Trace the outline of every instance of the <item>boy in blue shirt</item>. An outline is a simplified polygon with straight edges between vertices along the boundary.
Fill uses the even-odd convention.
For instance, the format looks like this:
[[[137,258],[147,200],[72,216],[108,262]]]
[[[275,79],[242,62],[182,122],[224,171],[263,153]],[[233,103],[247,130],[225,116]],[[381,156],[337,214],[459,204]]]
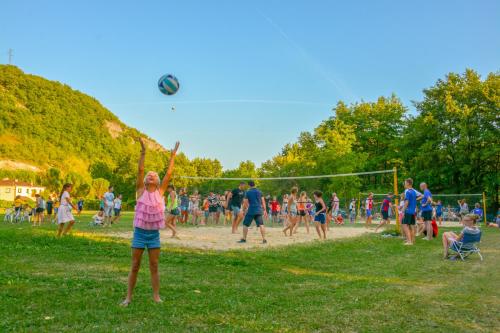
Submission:
[[[415,218],[417,202],[417,194],[413,187],[413,179],[409,178],[405,180],[405,200],[403,208],[404,214],[402,225],[403,231],[405,235],[406,239],[405,245],[413,245],[415,241],[415,226],[416,222]]]
[[[263,215],[267,220],[267,215],[266,204],[261,191],[256,188],[254,181],[249,181],[248,184],[250,188],[245,194],[243,204],[244,210],[248,210],[247,211],[243,221],[243,238],[237,243],[246,243],[247,236],[249,227],[254,220],[256,224],[260,231],[262,238],[262,243],[266,244],[264,223],[263,220]]]
[[[423,192],[423,196],[421,200],[421,207],[422,217],[424,222],[427,235],[425,240],[432,240],[433,233],[432,224],[432,195],[426,183],[424,182],[420,184],[420,188]]]
[[[475,206],[474,211],[473,209],[473,214],[478,215],[479,217],[478,222],[482,221],[483,217],[483,211],[480,206],[480,203],[476,203]]]

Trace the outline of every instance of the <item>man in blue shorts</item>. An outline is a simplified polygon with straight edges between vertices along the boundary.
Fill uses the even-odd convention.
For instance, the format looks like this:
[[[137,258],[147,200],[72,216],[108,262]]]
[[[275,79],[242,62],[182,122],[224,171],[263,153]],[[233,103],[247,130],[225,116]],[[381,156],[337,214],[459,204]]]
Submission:
[[[228,194],[227,199],[227,203],[226,201],[227,206],[226,208],[232,211],[233,218],[232,227],[232,233],[235,234],[242,219],[243,219],[243,215],[241,209],[242,202],[245,196],[245,192],[244,188],[246,184],[243,182],[241,182],[238,187],[239,188],[234,189]]]
[[[249,181],[248,184],[250,188],[246,193],[243,202],[243,207],[247,212],[243,221],[243,236],[239,243],[246,243],[247,233],[248,235],[248,228],[254,220],[259,229],[262,237],[262,243],[266,244],[264,223],[263,220],[263,216],[267,219],[266,203],[262,195],[261,191],[256,188],[254,181]]]
[[[423,192],[423,196],[421,200],[421,210],[422,216],[425,226],[427,236],[422,239],[428,240],[432,240],[433,235],[432,220],[432,210],[433,212],[432,203],[432,195],[426,183],[420,183],[420,188]]]
[[[415,241],[415,228],[416,220],[415,218],[417,202],[417,194],[413,187],[413,179],[409,178],[405,180],[405,200],[403,209],[404,213],[402,224],[403,231],[406,237],[405,245],[413,245]]]

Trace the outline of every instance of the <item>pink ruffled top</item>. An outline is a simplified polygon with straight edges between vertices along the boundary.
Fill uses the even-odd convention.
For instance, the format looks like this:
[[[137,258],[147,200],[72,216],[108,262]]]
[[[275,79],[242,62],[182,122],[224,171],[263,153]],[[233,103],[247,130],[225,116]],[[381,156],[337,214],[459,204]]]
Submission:
[[[147,230],[157,230],[165,228],[165,217],[164,213],[165,209],[165,202],[164,198],[160,194],[158,190],[151,192],[145,190],[141,196],[137,201],[135,208],[134,227],[136,227]]]

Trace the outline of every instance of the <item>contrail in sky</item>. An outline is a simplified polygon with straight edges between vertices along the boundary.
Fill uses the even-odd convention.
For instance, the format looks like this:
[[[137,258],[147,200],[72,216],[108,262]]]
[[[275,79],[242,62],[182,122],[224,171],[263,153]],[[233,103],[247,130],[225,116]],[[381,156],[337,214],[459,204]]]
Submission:
[[[296,49],[301,57],[319,74],[327,81],[331,83],[343,97],[351,98],[355,100],[360,99],[348,88],[347,88],[346,84],[341,82],[337,79],[332,78],[327,72],[323,66],[317,61],[308,53],[286,33],[277,23],[268,16],[261,12],[262,11],[257,10],[260,15],[287,41],[292,47]]]
[[[141,102],[119,103],[104,103],[110,106],[129,105],[165,105],[198,104],[229,104],[234,103],[257,104],[272,104],[295,105],[299,105],[320,106],[331,107],[334,105],[331,103],[308,101],[290,100],[277,100],[255,99],[214,99],[212,100],[184,100],[164,102]]]

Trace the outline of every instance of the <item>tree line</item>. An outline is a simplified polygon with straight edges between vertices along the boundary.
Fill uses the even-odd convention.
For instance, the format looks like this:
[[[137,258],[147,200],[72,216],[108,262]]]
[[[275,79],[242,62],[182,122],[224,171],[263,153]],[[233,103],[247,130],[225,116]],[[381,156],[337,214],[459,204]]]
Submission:
[[[330,174],[385,170],[397,167],[400,179],[412,176],[417,182],[426,181],[434,193],[487,193],[490,211],[498,210],[500,154],[500,79],[498,73],[490,73],[484,79],[474,70],[467,69],[463,74],[450,73],[430,87],[423,90],[423,99],[405,106],[396,95],[380,97],[375,101],[361,101],[350,104],[340,101],[332,108],[332,115],[320,123],[313,131],[300,133],[297,141],[286,145],[277,155],[257,167],[252,161],[242,161],[236,169],[224,170],[218,159],[198,158],[190,159],[181,153],[177,156],[174,183],[177,187],[185,187],[205,193],[211,190],[221,192],[237,185],[237,181],[205,181],[185,179],[180,176],[231,177],[280,177]],[[64,181],[74,183],[75,197],[98,198],[111,183],[131,204],[135,198],[135,181],[139,148],[134,138],[147,136],[122,123],[96,100],[65,85],[35,76],[25,74],[14,66],[0,66],[0,157],[36,164],[46,171],[40,172],[0,170],[0,176],[35,181],[47,186],[48,190],[57,192]],[[352,198],[365,191],[384,192],[392,190],[392,174],[376,174],[369,176],[298,180],[263,181],[258,184],[265,193],[279,196],[294,186],[310,191],[320,189],[326,192],[336,192],[344,198]],[[150,139],[151,145],[145,167],[163,173],[170,154]],[[117,123],[122,131],[114,136],[106,126],[107,122]]]

